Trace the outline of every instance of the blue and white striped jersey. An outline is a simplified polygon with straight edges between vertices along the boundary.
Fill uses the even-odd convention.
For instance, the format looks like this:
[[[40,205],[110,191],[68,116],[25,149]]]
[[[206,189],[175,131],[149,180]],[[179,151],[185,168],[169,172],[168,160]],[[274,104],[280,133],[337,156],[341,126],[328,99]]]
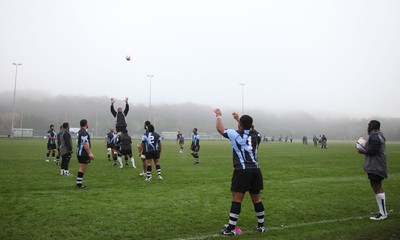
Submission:
[[[247,130],[242,131],[238,131],[233,129],[226,129],[224,132],[224,137],[229,138],[231,142],[233,150],[233,165],[235,169],[259,168],[257,157],[258,137],[255,131]]]

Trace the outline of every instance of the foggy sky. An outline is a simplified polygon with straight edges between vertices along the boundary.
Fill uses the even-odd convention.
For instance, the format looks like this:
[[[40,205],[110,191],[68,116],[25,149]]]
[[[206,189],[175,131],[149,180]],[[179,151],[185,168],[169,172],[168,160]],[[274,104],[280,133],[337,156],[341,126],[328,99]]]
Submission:
[[[152,103],[179,103],[190,102],[242,109],[242,86],[238,83],[244,83],[244,112],[260,109],[267,111],[279,111],[298,110],[316,113],[357,117],[383,116],[388,117],[400,117],[399,105],[400,99],[400,1],[341,0],[335,1],[299,1],[295,0],[271,1],[250,1],[214,0],[188,1],[184,0],[154,1],[90,0],[86,1],[36,0],[1,0],[0,5],[0,82],[2,91],[14,91],[15,67],[12,62],[23,63],[18,69],[17,98],[28,97],[18,95],[18,91],[41,90],[54,94],[84,94],[90,96],[129,97],[132,103],[150,104],[150,82],[147,75],[152,74]],[[126,54],[132,55],[132,62],[125,61]]]

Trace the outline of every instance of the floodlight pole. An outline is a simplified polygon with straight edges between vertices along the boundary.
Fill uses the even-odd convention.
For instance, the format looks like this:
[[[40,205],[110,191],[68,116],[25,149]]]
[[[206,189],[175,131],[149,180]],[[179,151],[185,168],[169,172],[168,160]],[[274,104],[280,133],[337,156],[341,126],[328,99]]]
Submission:
[[[13,131],[14,125],[14,118],[15,106],[16,90],[17,78],[18,66],[20,66],[23,64],[19,63],[11,63],[16,66],[15,75],[14,89],[13,102],[12,117],[11,128],[11,132],[10,137],[14,137]]]
[[[152,78],[155,76],[153,75],[148,74],[147,77],[149,77],[150,88],[149,89],[149,119],[148,119],[151,123],[151,112],[152,96]]]
[[[20,126],[22,132],[23,124],[22,126],[23,120],[23,111],[25,98],[22,98],[21,101],[21,111],[20,122]]]
[[[244,113],[244,89],[245,83],[239,83],[240,86],[241,84],[242,90],[242,116]]]

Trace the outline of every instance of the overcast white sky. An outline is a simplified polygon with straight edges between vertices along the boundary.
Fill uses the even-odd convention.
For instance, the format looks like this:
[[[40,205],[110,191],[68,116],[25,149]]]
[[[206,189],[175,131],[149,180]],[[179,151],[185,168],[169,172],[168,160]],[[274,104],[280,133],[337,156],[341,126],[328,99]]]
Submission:
[[[235,1],[231,0],[76,0],[0,0],[0,82],[2,91],[13,91],[15,68],[13,61],[22,63],[18,70],[17,92],[26,90],[43,90],[53,94],[85,94],[89,96],[129,97],[131,102],[149,104],[149,74],[154,75],[152,82],[152,103],[178,103],[189,102],[241,109],[242,99],[242,88],[238,83],[244,83],[244,108],[271,111],[301,110],[312,113],[321,112],[337,113],[353,117],[368,117],[373,116],[400,117],[400,1],[344,0],[262,0]],[[126,54],[132,55],[132,62],[125,61]]]

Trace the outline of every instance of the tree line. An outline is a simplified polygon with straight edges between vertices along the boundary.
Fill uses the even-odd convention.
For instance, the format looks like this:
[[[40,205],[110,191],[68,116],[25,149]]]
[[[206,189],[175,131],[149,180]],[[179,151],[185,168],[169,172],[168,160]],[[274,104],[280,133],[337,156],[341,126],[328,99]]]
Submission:
[[[49,128],[50,124],[54,124],[56,131],[63,122],[69,122],[71,127],[79,127],[79,121],[84,118],[89,121],[89,131],[95,136],[104,136],[110,128],[115,126],[115,120],[110,112],[110,97],[105,96],[91,97],[80,95],[66,95],[52,96],[44,94],[24,94],[25,97],[17,97],[14,113],[14,127],[19,128],[22,122],[22,128],[33,128],[35,136],[44,136]],[[334,116],[327,118],[322,118],[303,111],[280,113],[273,113],[258,109],[249,109],[244,113],[253,116],[255,129],[263,136],[292,136],[299,139],[303,136],[309,136],[325,134],[329,139],[344,139],[353,140],[366,135],[367,124],[372,118],[381,121],[381,129],[389,141],[400,141],[400,118],[374,117],[357,119],[344,117],[338,118]],[[149,106],[130,100],[130,110],[127,117],[128,129],[131,134],[139,134],[144,132],[143,125],[144,121],[149,120],[154,124],[157,132],[169,131],[171,132],[181,130],[187,138],[194,127],[198,128],[199,132],[211,134],[216,132],[215,127],[215,118],[212,106],[187,102],[178,104],[156,104],[151,107],[151,113]],[[0,95],[0,135],[5,136],[10,134],[12,114],[12,94],[7,92]],[[232,119],[231,114],[235,109],[222,109],[225,127],[237,128],[237,123]],[[114,106],[124,108],[124,102],[120,99]]]

